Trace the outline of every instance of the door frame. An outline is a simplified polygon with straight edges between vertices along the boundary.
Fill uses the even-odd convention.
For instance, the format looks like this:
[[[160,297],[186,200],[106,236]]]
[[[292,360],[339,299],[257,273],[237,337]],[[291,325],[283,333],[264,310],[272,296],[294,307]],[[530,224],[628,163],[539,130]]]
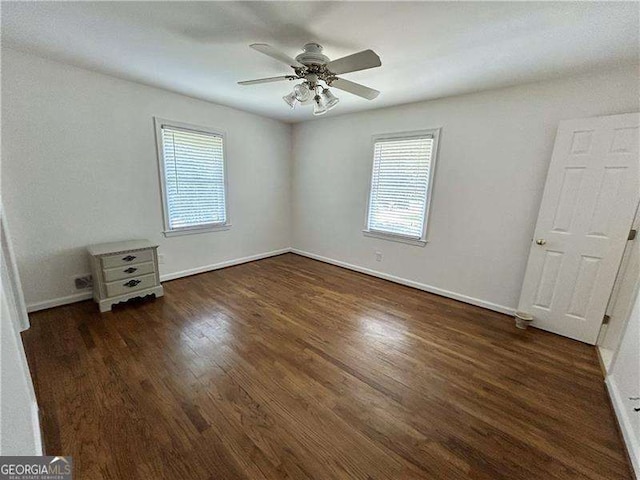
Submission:
[[[12,320],[17,332],[21,332],[29,328],[30,324],[27,311],[17,265],[11,241],[5,210],[0,201],[0,254],[2,265],[1,280],[3,284],[7,286],[5,289],[7,301],[11,304],[9,306],[16,315],[12,315]]]
[[[612,314],[617,304],[620,300],[619,296],[623,283],[626,278],[627,272],[626,268],[630,260],[633,249],[640,250],[640,238],[627,241],[608,303],[606,311],[607,315]],[[633,286],[629,292],[629,298],[625,299],[624,311],[618,317],[612,317],[613,320],[622,322],[619,329],[617,336],[611,347],[605,347],[612,351],[613,353],[608,365],[604,365],[607,372],[612,369],[616,359],[621,341],[626,330],[626,326],[629,320],[634,301],[640,289],[640,279],[636,278]],[[612,333],[609,325],[602,334],[603,323],[601,326],[601,331],[596,345],[600,353],[603,341]],[[640,232],[640,202],[639,200],[636,210],[630,229],[635,229]]]

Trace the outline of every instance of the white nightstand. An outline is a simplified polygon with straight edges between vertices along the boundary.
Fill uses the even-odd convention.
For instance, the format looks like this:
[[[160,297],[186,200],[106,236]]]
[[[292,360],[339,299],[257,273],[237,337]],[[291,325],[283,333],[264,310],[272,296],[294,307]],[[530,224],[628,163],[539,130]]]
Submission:
[[[110,311],[113,305],[133,298],[151,295],[158,297],[163,296],[163,288],[161,284],[158,271],[157,250],[158,245],[145,240],[131,240],[129,241],[107,243],[89,246],[88,250],[90,257],[93,282],[93,298],[99,305],[100,312]]]

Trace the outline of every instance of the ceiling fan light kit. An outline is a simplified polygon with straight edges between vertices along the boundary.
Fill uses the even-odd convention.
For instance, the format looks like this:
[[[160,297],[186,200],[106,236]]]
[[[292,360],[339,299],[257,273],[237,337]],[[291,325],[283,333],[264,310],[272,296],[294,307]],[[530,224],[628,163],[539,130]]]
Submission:
[[[287,80],[304,80],[299,84],[295,85],[293,91],[282,98],[293,110],[298,104],[305,105],[313,103],[313,115],[322,115],[336,106],[339,100],[328,88],[333,87],[353,94],[369,100],[376,99],[380,92],[365,86],[337,77],[340,74],[374,68],[381,66],[381,61],[377,54],[371,50],[366,50],[331,61],[327,56],[322,53],[323,47],[316,43],[309,43],[305,45],[301,54],[293,58],[266,44],[257,43],[249,46],[262,53],[286,64],[293,68],[295,75],[289,75],[237,82],[241,85],[252,85]]]

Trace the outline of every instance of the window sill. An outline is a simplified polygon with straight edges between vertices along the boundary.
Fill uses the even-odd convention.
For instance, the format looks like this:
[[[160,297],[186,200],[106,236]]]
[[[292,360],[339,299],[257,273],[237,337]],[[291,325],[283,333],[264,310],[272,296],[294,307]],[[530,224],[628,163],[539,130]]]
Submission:
[[[378,238],[380,239],[398,242],[416,246],[425,246],[427,243],[425,239],[419,238],[421,239],[416,238],[393,234],[375,231],[369,230],[363,230],[363,234],[368,237]]]
[[[219,224],[217,225],[211,225],[170,230],[163,232],[165,237],[169,237],[186,235],[219,231],[229,230],[232,224]]]

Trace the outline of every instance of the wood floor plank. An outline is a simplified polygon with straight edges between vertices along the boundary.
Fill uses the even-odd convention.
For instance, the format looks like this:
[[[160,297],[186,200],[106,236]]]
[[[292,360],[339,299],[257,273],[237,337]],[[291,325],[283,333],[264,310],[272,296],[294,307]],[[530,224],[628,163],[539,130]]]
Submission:
[[[510,317],[295,255],[284,255],[164,283],[166,296],[156,301],[123,305],[104,315],[89,301],[31,314],[32,327],[22,335],[40,405],[47,454],[73,455],[77,478],[82,479],[478,479],[632,479],[593,347],[538,330],[517,331]]]

